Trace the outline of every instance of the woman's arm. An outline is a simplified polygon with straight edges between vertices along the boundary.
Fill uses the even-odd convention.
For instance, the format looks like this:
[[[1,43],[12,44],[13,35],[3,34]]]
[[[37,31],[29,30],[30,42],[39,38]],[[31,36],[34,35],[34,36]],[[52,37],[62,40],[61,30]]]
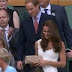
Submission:
[[[14,26],[15,28],[19,28],[20,26],[20,22],[18,13],[15,11],[13,13],[13,20]]]
[[[66,59],[65,46],[63,42],[62,43],[62,48],[59,54],[60,56],[60,61],[54,62],[54,61],[42,60],[38,62],[37,63],[36,65],[42,66],[49,65],[55,67],[64,67],[66,63]]]

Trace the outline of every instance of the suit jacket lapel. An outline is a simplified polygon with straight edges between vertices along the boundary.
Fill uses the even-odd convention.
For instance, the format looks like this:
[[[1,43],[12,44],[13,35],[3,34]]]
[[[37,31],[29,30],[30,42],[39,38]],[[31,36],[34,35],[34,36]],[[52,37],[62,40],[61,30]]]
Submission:
[[[40,34],[43,26],[44,18],[43,14],[42,12],[39,22],[37,34],[39,33]]]

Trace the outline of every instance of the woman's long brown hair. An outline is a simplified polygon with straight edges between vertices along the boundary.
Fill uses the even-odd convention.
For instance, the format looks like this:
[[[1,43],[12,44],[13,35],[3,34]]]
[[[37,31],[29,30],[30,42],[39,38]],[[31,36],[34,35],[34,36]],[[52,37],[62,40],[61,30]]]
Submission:
[[[3,39],[3,38],[0,37],[0,42],[2,42],[4,49],[5,47],[5,43]]]
[[[43,30],[41,34],[42,41],[41,42],[41,46],[44,52],[47,48],[49,40],[50,41],[51,41],[54,48],[55,53],[56,52],[60,52],[61,50],[61,41],[60,36],[58,30],[54,21],[50,20],[49,20],[47,21],[46,21],[43,27],[46,26],[49,28],[49,31],[51,35],[48,37],[48,39],[45,38],[43,34]]]

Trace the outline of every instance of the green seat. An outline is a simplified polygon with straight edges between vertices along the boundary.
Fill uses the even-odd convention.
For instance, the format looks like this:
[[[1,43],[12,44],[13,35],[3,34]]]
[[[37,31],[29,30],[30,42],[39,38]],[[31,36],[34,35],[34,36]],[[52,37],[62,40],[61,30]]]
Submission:
[[[70,6],[65,6],[65,9],[67,14],[68,20],[71,30],[72,30],[72,5],[68,5]],[[72,61],[72,58],[68,59],[67,57],[67,65],[66,63],[67,67],[67,72],[69,72],[69,61]]]
[[[20,18],[20,21],[22,21],[29,16],[29,15],[25,7],[26,6],[16,7],[18,6],[14,7],[15,9],[15,11],[16,9],[18,13]]]
[[[70,27],[72,30],[72,5],[68,5],[70,6],[65,6],[65,8],[67,15]]]
[[[72,61],[72,58],[68,58],[70,59],[67,58],[67,64],[66,63],[67,68],[67,72],[69,72],[69,61]]]
[[[14,11],[14,7],[10,5],[8,5],[9,10],[10,9],[13,9]]]

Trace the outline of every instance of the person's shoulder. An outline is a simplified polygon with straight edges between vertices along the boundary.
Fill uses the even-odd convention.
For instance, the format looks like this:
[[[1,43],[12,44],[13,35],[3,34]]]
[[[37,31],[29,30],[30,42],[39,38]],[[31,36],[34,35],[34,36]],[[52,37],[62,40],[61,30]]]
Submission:
[[[61,43],[62,47],[65,47],[65,44],[62,40]]]
[[[64,10],[64,6],[56,5],[51,5],[51,6],[54,10],[58,10],[59,11]]]
[[[7,8],[7,11],[14,12],[14,10],[9,8]]]
[[[8,66],[7,69],[7,71],[13,72],[17,72],[15,68],[11,66]]]
[[[55,16],[46,14],[44,13],[42,13],[42,18],[44,18],[46,20],[54,20],[55,18]]]
[[[32,17],[30,15],[26,17],[23,19],[23,21],[28,22],[30,22],[28,21],[32,19]]]
[[[52,7],[61,8],[65,7],[64,6],[58,5],[53,5],[51,4]]]
[[[39,41],[40,43],[42,39],[40,39],[36,41],[35,44],[37,45]]]

